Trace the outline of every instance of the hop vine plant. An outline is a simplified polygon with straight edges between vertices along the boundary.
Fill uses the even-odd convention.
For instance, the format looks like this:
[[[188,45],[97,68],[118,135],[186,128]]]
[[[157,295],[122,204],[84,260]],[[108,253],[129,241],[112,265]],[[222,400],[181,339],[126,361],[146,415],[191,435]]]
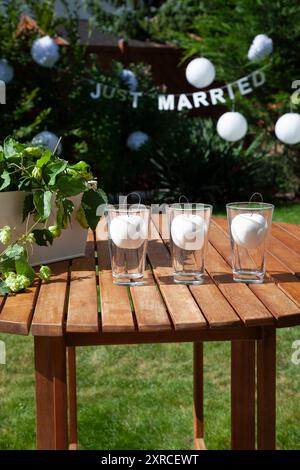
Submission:
[[[16,228],[6,225],[0,229],[0,295],[15,293],[19,292],[31,286],[35,278],[35,272],[30,263],[29,255],[35,244],[42,246],[48,246],[52,244],[54,239],[60,236],[63,230],[67,229],[70,225],[74,207],[72,197],[82,195],[80,206],[76,214],[77,221],[85,228],[95,229],[99,220],[96,209],[107,202],[106,194],[96,185],[89,166],[85,161],[80,161],[75,164],[70,164],[65,160],[41,146],[37,147],[21,143],[9,136],[0,147],[0,192],[7,191],[21,191],[25,193],[22,218],[24,230],[21,234],[17,233]],[[44,281],[48,281],[52,272],[48,266],[40,266],[39,277]],[[55,213],[55,224],[50,226],[50,216]]]

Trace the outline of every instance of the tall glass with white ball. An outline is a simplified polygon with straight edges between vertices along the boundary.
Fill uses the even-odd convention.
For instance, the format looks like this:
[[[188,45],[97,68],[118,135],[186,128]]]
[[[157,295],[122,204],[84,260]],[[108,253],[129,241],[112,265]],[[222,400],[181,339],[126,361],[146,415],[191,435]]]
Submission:
[[[263,283],[266,268],[265,263],[265,254],[272,222],[272,218],[274,206],[271,204],[260,202],[239,202],[227,204],[227,213],[228,227],[231,245],[233,277],[234,281],[250,283]]]
[[[174,270],[174,282],[182,284],[202,284],[205,270],[204,264],[208,238],[208,233],[212,209],[211,205],[196,203],[179,204],[172,204],[168,209],[168,218],[170,233],[170,241],[172,261]]]
[[[130,286],[143,284],[144,271],[149,229],[150,215],[150,208],[141,204],[128,206],[126,204],[115,206],[111,205],[107,206],[105,213],[107,218],[108,228],[108,238],[113,280],[115,284],[122,285],[130,285]]]

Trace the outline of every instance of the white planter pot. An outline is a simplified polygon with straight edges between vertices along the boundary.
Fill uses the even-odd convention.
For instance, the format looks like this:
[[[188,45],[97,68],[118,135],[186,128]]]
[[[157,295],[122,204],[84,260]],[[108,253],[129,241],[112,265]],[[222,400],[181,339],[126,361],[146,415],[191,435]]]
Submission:
[[[63,230],[59,238],[54,239],[52,246],[43,246],[33,245],[33,253],[30,253],[30,261],[33,266],[77,257],[84,256],[86,247],[87,234],[88,230],[82,228],[75,218],[76,211],[80,205],[81,195],[71,198],[75,207],[72,218],[70,228]],[[16,228],[16,236],[25,232],[25,223],[22,223],[22,216],[23,204],[26,193],[19,191],[13,191],[9,192],[0,192],[0,228],[6,225]],[[53,214],[50,216],[49,225],[55,225],[55,207],[54,205]],[[3,251],[3,246],[0,242],[0,250]]]

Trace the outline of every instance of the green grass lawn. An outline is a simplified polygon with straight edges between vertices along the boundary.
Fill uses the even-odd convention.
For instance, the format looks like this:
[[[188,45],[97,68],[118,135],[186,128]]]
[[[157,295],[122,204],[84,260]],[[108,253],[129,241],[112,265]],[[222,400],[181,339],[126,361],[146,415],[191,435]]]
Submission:
[[[191,449],[193,428],[192,413],[192,346],[188,344],[149,345],[78,348],[78,411],[79,443],[81,449]],[[27,338],[0,334],[0,339],[6,342],[7,365],[0,365],[0,449],[31,449],[35,447],[35,417],[34,400],[33,345],[32,337]],[[210,449],[230,448],[230,347],[228,343],[205,343],[205,419],[206,443]],[[293,340],[300,339],[300,327],[278,330],[277,375],[277,444],[280,449],[300,449],[300,367],[292,364],[291,360]],[[300,204],[287,207],[283,206],[276,210],[275,219],[296,222],[300,221]]]

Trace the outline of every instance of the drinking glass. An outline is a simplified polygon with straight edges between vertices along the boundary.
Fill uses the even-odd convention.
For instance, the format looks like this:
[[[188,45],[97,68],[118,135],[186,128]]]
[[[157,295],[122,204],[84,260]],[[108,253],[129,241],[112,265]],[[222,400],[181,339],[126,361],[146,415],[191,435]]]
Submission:
[[[263,283],[265,272],[265,254],[272,222],[272,218],[274,206],[271,204],[260,202],[235,202],[226,205],[227,213],[228,227],[230,238],[232,259],[233,279],[238,282],[257,283]]]
[[[212,206],[207,204],[193,203],[187,203],[183,204],[179,203],[168,206],[168,217],[170,236],[171,252],[172,262],[174,270],[174,282],[182,284],[201,284],[203,281],[205,253],[207,244],[209,227],[212,210]]]
[[[107,218],[108,228],[108,238],[113,280],[115,284],[122,285],[136,285],[143,284],[144,271],[149,229],[150,213],[149,207],[139,204],[128,206],[125,204],[115,206],[111,205],[106,207],[105,214]]]

